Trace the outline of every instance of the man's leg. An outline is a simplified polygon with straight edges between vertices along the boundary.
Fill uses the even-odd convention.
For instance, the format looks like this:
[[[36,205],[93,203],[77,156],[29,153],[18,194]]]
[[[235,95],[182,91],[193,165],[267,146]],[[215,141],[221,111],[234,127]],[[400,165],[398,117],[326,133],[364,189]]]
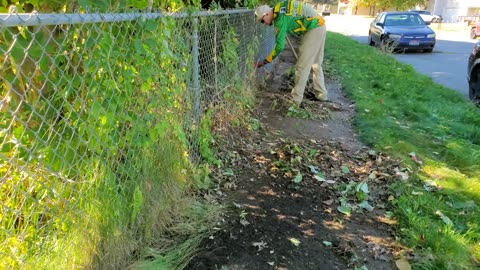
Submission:
[[[318,43],[320,39],[322,31],[320,26],[316,28],[311,30],[306,33],[301,42],[299,53],[299,58],[297,61],[295,68],[295,85],[291,93],[293,99],[296,104],[300,105],[303,100],[304,91],[311,70],[314,62],[318,57]]]
[[[324,75],[322,66],[323,62],[324,54],[324,50],[326,34],[326,26],[324,25],[319,28],[319,36],[317,40],[318,50],[317,54],[314,59],[314,62],[312,66],[313,74],[313,86],[315,93],[314,93],[316,98],[322,101],[328,101],[328,93],[326,89]]]

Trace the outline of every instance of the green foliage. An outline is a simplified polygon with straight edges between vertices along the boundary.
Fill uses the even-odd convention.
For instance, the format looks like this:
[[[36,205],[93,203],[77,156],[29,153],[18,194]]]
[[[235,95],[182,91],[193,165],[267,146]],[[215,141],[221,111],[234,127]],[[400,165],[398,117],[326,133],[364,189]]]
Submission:
[[[314,116],[313,115],[309,110],[299,108],[297,105],[293,105],[288,108],[287,116],[292,117],[304,119],[310,119]]]
[[[201,190],[207,190],[212,187],[213,182],[210,176],[211,171],[208,162],[204,164],[200,165],[194,175],[196,187]]]
[[[0,240],[0,268],[54,269],[123,267],[140,246],[154,243],[165,230],[177,221],[182,227],[190,226],[193,214],[187,210],[194,204],[186,191],[192,188],[207,189],[211,186],[209,163],[194,169],[187,158],[196,154],[191,146],[198,143],[200,154],[206,162],[221,166],[212,146],[215,128],[220,124],[241,123],[254,102],[246,78],[252,70],[248,59],[253,59],[255,43],[250,40],[239,41],[236,25],[227,26],[210,17],[205,24],[216,25],[221,37],[217,42],[217,93],[221,100],[221,106],[210,106],[209,112],[200,116],[200,123],[190,121],[193,101],[188,93],[193,73],[189,67],[192,62],[190,31],[191,21],[163,17],[156,20],[139,19],[135,21],[97,24],[74,24],[66,26],[18,27],[4,28],[0,38],[0,59],[2,70],[0,93],[5,99],[0,116],[0,173],[5,176],[0,186],[1,209]],[[129,7],[145,9],[149,1],[121,0],[37,1],[29,1],[38,12],[66,12],[92,10],[100,11],[121,10]],[[206,229],[198,223],[197,230],[176,233],[190,236],[196,241],[185,241],[176,246],[167,241],[172,250],[162,250],[160,257],[173,256],[174,265],[183,265]],[[185,6],[184,0],[154,1],[152,7],[176,11]],[[200,7],[200,1],[185,1],[187,6]],[[7,1],[0,1],[0,9],[7,11]],[[27,1],[8,1],[21,7]],[[258,122],[251,120],[251,128],[257,128]]]
[[[212,121],[213,110],[209,110],[203,117],[200,124],[200,129],[198,133],[199,148],[201,156],[208,162],[216,165],[219,161],[216,157],[211,145],[213,141],[213,138],[211,130],[213,126]]]
[[[480,202],[480,137],[480,111],[460,94],[435,83],[431,79],[419,74],[410,66],[398,62],[391,56],[338,34],[328,33],[326,48],[326,63],[332,63],[337,75],[341,80],[344,88],[355,102],[358,115],[355,121],[356,128],[363,141],[380,151],[385,152],[402,160],[412,173],[408,182],[397,182],[392,187],[393,192],[399,196],[393,203],[396,215],[399,219],[399,231],[403,241],[409,246],[416,249],[418,261],[414,261],[414,266],[420,269],[474,269],[474,263],[471,258],[478,255]],[[431,182],[439,183],[433,189]]]
[[[177,11],[185,7],[201,7],[201,0],[195,0],[188,1],[180,0],[153,0],[149,7],[150,0],[51,0],[47,1],[41,0],[4,0],[0,2],[0,12],[7,12],[10,5],[16,5],[20,13],[21,12],[25,12],[29,13],[34,10],[44,13],[53,12],[74,12],[80,8],[83,10],[96,10],[101,11],[133,9],[144,9],[148,8],[166,10]]]
[[[132,201],[132,210],[131,221],[132,223],[137,219],[138,215],[142,209],[144,205],[144,199],[143,194],[139,186],[136,186],[134,190]]]

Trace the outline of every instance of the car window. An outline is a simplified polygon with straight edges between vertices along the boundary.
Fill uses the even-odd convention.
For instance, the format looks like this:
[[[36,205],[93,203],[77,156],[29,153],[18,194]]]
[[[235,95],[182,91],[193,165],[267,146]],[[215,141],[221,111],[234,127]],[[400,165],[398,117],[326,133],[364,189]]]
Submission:
[[[425,10],[411,10],[409,11],[414,12],[420,14],[431,15],[431,13],[429,11]]]
[[[413,26],[422,25],[426,24],[424,22],[419,15],[415,14],[392,14],[386,16],[384,24],[386,26]]]
[[[384,12],[383,15],[382,13],[379,19],[379,22],[384,21],[384,19],[386,15]]]

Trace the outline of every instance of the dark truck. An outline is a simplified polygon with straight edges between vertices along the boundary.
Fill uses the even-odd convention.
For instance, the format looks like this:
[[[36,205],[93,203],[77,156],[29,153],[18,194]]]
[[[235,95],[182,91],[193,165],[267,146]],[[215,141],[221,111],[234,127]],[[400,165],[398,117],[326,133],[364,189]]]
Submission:
[[[461,22],[466,22],[470,31],[470,38],[475,39],[478,37],[480,37],[480,15],[478,16],[459,16],[458,21]]]

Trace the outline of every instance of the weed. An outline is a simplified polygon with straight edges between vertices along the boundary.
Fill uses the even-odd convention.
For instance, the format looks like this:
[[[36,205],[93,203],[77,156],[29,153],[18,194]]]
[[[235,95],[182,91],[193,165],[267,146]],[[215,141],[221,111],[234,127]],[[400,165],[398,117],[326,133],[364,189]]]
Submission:
[[[302,109],[295,105],[288,108],[287,116],[292,117],[306,119],[311,119],[313,118],[313,114],[310,111]]]

